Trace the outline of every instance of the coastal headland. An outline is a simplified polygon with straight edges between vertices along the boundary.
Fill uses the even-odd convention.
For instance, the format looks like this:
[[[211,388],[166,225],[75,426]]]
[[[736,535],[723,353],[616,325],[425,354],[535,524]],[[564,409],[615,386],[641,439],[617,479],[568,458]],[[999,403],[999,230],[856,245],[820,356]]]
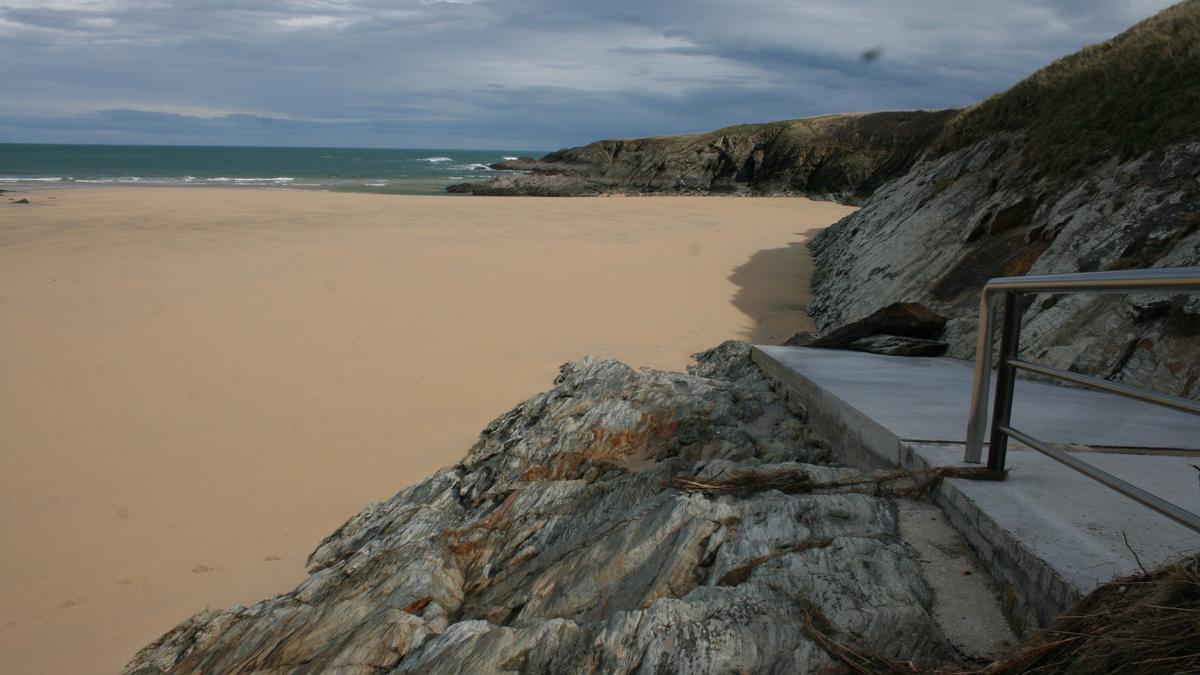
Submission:
[[[774,342],[807,327],[808,254],[803,242],[853,208],[809,200],[679,197],[558,200],[391,196],[247,189],[108,188],[36,191],[27,204],[0,205],[0,334],[8,357],[0,361],[0,421],[7,448],[0,471],[5,501],[0,536],[11,545],[0,561],[0,649],[11,672],[113,672],[153,638],[202,608],[246,604],[288,590],[305,577],[305,558],[320,539],[363,506],[458,460],[487,422],[552,381],[561,363],[588,355],[617,358],[636,365],[681,370],[692,353],[731,337]]]

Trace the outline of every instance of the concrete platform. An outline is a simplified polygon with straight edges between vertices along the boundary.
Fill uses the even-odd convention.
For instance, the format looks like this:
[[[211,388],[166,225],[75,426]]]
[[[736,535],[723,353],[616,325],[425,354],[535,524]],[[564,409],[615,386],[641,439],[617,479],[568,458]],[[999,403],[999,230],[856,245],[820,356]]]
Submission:
[[[1008,586],[1010,616],[1024,625],[1043,625],[1101,582],[1139,569],[1133,552],[1148,568],[1200,549],[1200,535],[1037,452],[1012,441],[1008,456],[1009,479],[1002,482],[946,480],[936,498],[997,579]],[[812,423],[838,447],[846,449],[850,462],[866,466],[901,466],[914,470],[961,464],[970,399],[972,364],[948,358],[909,358],[820,349],[755,346],[754,360],[807,406]],[[1189,510],[1200,513],[1200,474],[1191,464],[1200,464],[1200,418],[1101,392],[1022,380],[1015,387],[1013,426],[1036,437],[1076,451],[1082,459]]]

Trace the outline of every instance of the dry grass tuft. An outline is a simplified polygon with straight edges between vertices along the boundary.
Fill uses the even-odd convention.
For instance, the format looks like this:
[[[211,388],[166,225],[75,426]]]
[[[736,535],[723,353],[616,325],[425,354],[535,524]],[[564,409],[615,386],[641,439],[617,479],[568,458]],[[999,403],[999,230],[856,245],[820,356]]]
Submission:
[[[1151,572],[1115,580],[1099,587],[1028,641],[1016,655],[985,670],[988,674],[1011,675],[1022,673],[1136,673],[1149,675],[1200,672],[1200,556],[1193,556]]]
[[[911,662],[905,662],[889,657],[877,654],[866,648],[859,637],[851,633],[847,633],[846,638],[840,641],[831,636],[840,632],[824,614],[815,605],[803,598],[796,598],[804,618],[801,630],[806,638],[817,644],[824,650],[852,672],[861,675],[881,674],[890,675],[916,675],[927,672],[917,667]]]

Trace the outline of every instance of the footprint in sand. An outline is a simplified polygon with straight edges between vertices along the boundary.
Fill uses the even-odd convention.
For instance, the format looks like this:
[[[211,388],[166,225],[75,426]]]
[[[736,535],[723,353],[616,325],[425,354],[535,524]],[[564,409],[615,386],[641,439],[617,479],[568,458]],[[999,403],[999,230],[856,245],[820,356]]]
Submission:
[[[206,573],[210,572],[215,571],[215,568],[210,567],[206,565],[199,565],[199,566],[192,568],[190,572],[197,573]]]
[[[265,560],[271,562],[278,561],[283,559],[282,556],[276,555],[270,555],[265,557]]]
[[[89,599],[90,596],[83,596],[68,600],[60,604],[56,609],[65,609],[73,607],[80,604]]]

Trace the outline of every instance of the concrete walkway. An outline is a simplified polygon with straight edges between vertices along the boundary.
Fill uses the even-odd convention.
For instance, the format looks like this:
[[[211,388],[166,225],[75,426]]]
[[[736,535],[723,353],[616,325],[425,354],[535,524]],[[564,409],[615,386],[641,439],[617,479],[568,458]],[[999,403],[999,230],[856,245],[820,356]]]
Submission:
[[[1200,549],[1200,535],[1045,456],[1012,441],[1008,455],[1009,478],[1001,483],[955,479],[944,481],[936,499],[1008,592],[1010,616],[1027,625],[1043,625],[1101,582],[1136,571],[1139,562],[1149,568]],[[962,465],[972,377],[971,363],[947,358],[909,358],[820,349],[756,346],[753,359],[807,407],[813,425],[848,453],[853,464],[883,467],[902,466],[912,470]],[[1082,459],[1195,513],[1200,513],[1200,473],[1191,464],[1200,465],[1200,418],[1105,393],[1019,379],[1014,400],[1013,427],[1078,453]]]

